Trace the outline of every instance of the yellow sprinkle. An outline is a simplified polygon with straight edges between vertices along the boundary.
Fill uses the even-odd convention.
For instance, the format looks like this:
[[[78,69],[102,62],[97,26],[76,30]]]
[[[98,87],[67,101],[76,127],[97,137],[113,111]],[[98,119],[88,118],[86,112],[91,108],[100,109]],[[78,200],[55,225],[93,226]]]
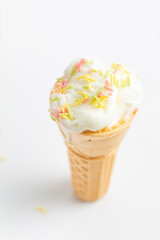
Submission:
[[[100,101],[104,101],[103,100],[108,98],[110,96],[106,95],[105,96],[101,96],[99,99]]]
[[[68,104],[63,105],[61,108],[62,112],[70,103],[66,103]]]
[[[48,112],[50,112],[50,109],[48,109]]]
[[[118,78],[117,80],[116,75],[114,75],[113,77],[113,81],[114,87],[115,85],[118,89],[118,83],[119,85]]]
[[[73,106],[77,106],[78,105],[87,99],[89,97],[84,97],[84,98],[77,100],[73,105]]]
[[[69,116],[65,115],[60,115],[60,118],[63,119],[69,119]]]
[[[132,74],[124,68],[124,66],[120,65],[124,72],[128,74]]]
[[[115,69],[118,68],[118,64],[114,63],[110,66],[113,66],[111,67]]]
[[[36,209],[37,210],[44,214],[46,213],[46,209],[40,206],[37,206]]]
[[[88,94],[82,91],[80,91],[77,93],[83,96],[87,96]]]
[[[90,81],[95,81],[97,80],[90,77],[89,76],[88,74],[84,75],[83,75],[76,78],[76,80],[82,79]]]
[[[83,75],[75,78],[77,79],[75,80],[78,80],[86,77],[88,75]]]
[[[71,121],[75,120],[74,119],[72,115],[70,105],[67,106],[68,114],[68,115]]]
[[[99,71],[100,75],[103,76],[104,76],[104,74],[100,69]]]
[[[110,77],[111,80],[110,81],[110,86],[113,87],[113,76],[111,72]]]
[[[6,157],[4,156],[0,156],[0,161],[5,161],[6,159]]]
[[[120,84],[120,88],[121,88],[125,87],[126,83],[126,80],[124,79],[122,79]]]
[[[106,73],[104,77],[105,77],[107,80],[110,74],[113,70],[112,68],[110,69],[106,72]]]
[[[116,87],[119,88],[119,82],[117,78],[116,81]]]
[[[116,76],[114,75],[112,79],[113,79],[113,85],[117,84],[116,83]]]

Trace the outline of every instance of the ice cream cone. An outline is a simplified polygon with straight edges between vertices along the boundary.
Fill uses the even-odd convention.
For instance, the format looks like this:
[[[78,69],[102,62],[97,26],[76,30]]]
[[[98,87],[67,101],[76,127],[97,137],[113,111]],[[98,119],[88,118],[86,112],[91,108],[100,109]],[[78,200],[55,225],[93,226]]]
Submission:
[[[131,117],[125,122],[123,121],[111,128],[106,128],[102,130],[95,132],[88,131],[81,133],[69,133],[70,136],[69,143],[65,144],[67,145],[70,163],[72,176],[72,182],[74,190],[77,196],[81,199],[85,201],[93,201],[97,200],[103,196],[106,192],[108,188],[111,176],[113,166],[117,151],[121,142],[127,131],[136,113],[133,113]],[[62,127],[58,124],[63,135],[66,139],[66,134]]]

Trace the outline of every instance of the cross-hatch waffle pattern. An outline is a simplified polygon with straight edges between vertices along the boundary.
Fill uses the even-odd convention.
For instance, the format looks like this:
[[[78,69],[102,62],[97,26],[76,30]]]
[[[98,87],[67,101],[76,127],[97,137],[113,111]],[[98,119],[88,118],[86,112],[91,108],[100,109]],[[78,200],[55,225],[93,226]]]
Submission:
[[[108,188],[112,170],[117,151],[121,142],[134,118],[135,114],[134,112],[129,120],[125,122],[121,122],[118,126],[108,130],[103,130],[96,132],[92,132],[88,131],[79,134],[75,133],[70,133],[70,142],[66,144],[68,150],[69,156],[72,175],[72,181],[74,190],[77,196],[81,199],[85,201],[94,201],[99,199],[104,195]],[[60,129],[65,139],[66,137],[64,132],[59,123],[58,124]]]
[[[102,197],[106,192],[108,188],[111,174],[117,150],[105,156],[102,156],[98,158],[94,159],[95,158],[88,159],[84,158],[84,157],[79,155],[75,152],[69,148],[68,148],[70,163],[72,175],[72,182],[74,190],[77,196],[81,199],[87,201],[94,201]]]

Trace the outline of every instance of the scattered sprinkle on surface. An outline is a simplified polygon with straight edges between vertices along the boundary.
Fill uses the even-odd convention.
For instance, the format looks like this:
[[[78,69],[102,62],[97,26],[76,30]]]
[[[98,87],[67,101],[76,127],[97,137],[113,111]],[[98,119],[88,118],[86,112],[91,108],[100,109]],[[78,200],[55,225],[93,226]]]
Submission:
[[[40,206],[38,206],[35,208],[38,212],[39,211],[44,214],[46,214],[46,209]]]

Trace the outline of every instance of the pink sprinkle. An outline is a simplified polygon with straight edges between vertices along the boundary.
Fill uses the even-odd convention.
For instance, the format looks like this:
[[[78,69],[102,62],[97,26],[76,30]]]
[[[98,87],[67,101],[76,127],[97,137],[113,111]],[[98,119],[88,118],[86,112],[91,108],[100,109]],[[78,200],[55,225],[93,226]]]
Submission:
[[[83,102],[84,104],[88,102],[90,99],[91,98],[88,98],[84,101]]]
[[[105,95],[102,93],[102,90],[98,95],[98,97],[101,97]]]
[[[105,85],[105,88],[108,90],[113,92],[113,89],[112,88]]]
[[[109,87],[109,82],[110,81],[106,80],[106,86]]]
[[[111,93],[108,93],[108,95],[112,95],[112,91]]]
[[[68,82],[66,81],[65,80],[62,84],[62,89],[65,88]]]
[[[116,74],[118,70],[118,68],[116,68],[113,73]]]
[[[60,91],[58,89],[54,90],[59,94],[60,94]]]
[[[62,84],[60,83],[56,83],[57,88],[58,87],[61,87]]]
[[[87,60],[85,59],[81,59],[80,62],[75,64],[76,68],[76,72],[80,72],[83,65],[84,64],[85,64]]]
[[[58,119],[59,115],[60,114],[56,114],[52,112],[50,112],[51,115],[57,119]]]
[[[90,68],[88,72],[90,74],[92,74],[92,72]]]
[[[135,110],[137,113],[138,109],[138,108],[136,108]]]
[[[56,111],[59,113],[62,111],[57,107],[56,106]]]

